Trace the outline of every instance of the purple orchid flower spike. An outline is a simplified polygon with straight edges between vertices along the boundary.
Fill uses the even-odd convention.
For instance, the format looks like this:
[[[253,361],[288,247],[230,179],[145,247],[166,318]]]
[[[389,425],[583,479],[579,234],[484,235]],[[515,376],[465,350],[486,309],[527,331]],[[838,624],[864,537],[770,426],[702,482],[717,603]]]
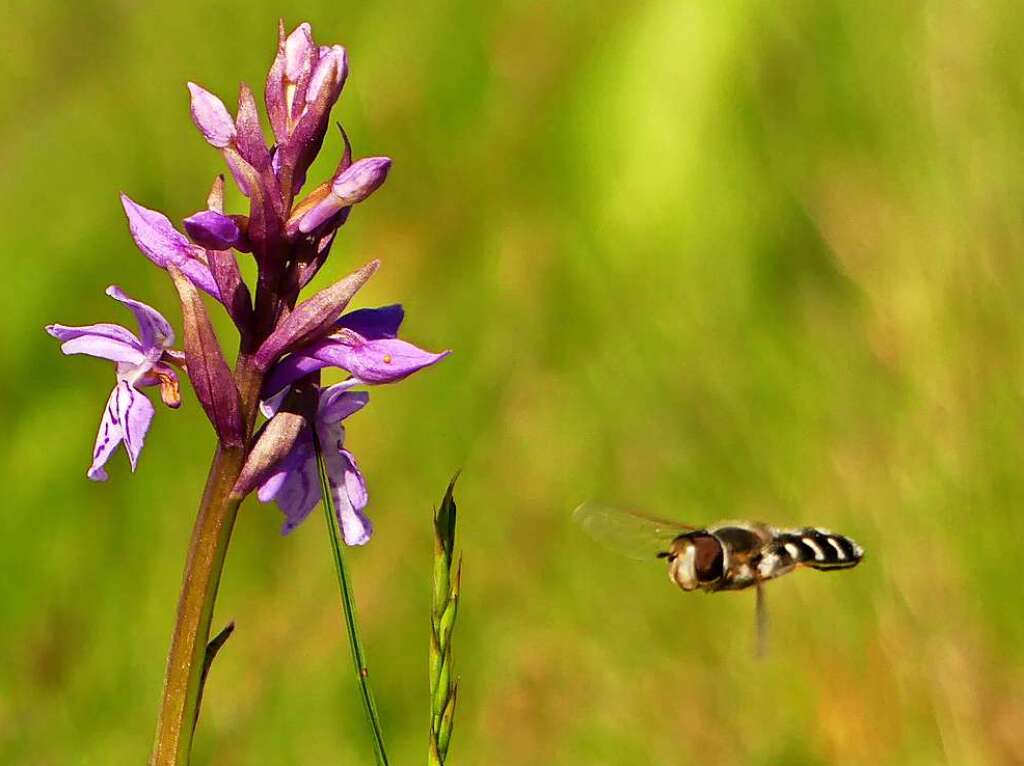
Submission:
[[[362,545],[369,541],[373,527],[364,512],[368,499],[365,480],[352,454],[344,448],[345,431],[342,423],[347,417],[365,406],[369,397],[366,392],[350,392],[343,383],[318,391],[319,398],[316,410],[316,436],[321,448],[339,524],[347,545]],[[277,464],[258,488],[257,496],[264,503],[275,502],[286,517],[281,533],[288,534],[306,518],[322,498],[312,430],[306,424],[292,445],[290,450]]]
[[[272,411],[292,384],[305,377],[327,367],[337,367],[350,373],[353,377],[341,384],[350,387],[390,383],[398,381],[445,358],[451,352],[446,350],[439,353],[428,352],[396,337],[404,316],[403,308],[398,304],[371,309],[362,309],[345,314],[336,321],[332,332],[326,337],[296,350],[273,367],[265,380],[262,394],[265,401],[265,411]]]
[[[62,342],[62,351],[66,354],[85,354],[115,362],[117,381],[104,410],[93,452],[93,461],[86,475],[94,481],[105,481],[108,477],[103,467],[118,445],[123,443],[134,472],[154,411],[152,403],[139,391],[139,387],[159,385],[163,402],[174,409],[181,405],[178,378],[169,363],[181,364],[181,356],[171,349],[175,334],[166,319],[152,307],[128,297],[117,286],[109,286],[105,293],[125,305],[134,313],[140,328],[140,338],[120,325],[104,323],[78,327],[53,324],[46,327],[48,333]]]

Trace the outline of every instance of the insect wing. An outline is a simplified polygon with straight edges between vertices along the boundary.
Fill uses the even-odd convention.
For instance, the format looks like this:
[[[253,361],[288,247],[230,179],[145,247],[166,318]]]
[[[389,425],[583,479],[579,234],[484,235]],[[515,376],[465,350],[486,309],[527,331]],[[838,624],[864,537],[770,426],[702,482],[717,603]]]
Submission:
[[[573,513],[573,519],[595,540],[611,550],[637,560],[652,560],[660,552],[664,552],[675,537],[688,531],[693,531],[697,528],[673,521],[655,518],[590,502],[578,507]]]

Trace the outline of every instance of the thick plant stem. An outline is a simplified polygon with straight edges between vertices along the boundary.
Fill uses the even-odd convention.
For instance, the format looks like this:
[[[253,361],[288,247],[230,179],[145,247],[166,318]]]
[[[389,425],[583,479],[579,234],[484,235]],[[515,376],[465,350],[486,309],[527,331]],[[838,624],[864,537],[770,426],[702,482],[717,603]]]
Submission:
[[[192,533],[169,655],[155,740],[150,762],[151,766],[186,766],[189,762],[212,618],[219,583],[240,500],[231,493],[244,463],[245,448],[220,445],[215,454]],[[251,431],[261,378],[241,359],[236,374],[240,390],[247,432]]]

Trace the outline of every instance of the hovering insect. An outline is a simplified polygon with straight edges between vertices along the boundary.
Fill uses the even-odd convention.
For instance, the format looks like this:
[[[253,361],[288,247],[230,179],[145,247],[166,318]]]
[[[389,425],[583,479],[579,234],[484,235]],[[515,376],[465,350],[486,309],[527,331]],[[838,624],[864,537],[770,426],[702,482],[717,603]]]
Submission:
[[[700,528],[586,502],[574,511],[573,517],[591,536],[608,547],[637,559],[667,558],[669,578],[685,591],[700,589],[709,592],[746,589],[753,586],[757,588],[757,619],[759,648],[762,652],[767,622],[762,583],[803,567],[826,571],[855,567],[863,559],[863,549],[850,538],[819,528],[779,529],[763,523],[743,521],[727,521]]]

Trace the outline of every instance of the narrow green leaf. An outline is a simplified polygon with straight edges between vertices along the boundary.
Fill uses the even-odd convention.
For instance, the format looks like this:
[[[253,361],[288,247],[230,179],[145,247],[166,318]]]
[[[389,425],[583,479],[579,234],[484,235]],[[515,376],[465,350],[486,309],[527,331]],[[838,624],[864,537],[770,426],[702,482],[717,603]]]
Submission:
[[[388,762],[379,718],[373,696],[369,686],[369,675],[356,621],[355,607],[350,580],[342,553],[342,547],[326,469],[315,428],[312,429],[322,493],[322,503],[325,513],[342,600],[354,666],[361,693],[364,709],[374,742],[375,755],[378,766],[388,766]]]

